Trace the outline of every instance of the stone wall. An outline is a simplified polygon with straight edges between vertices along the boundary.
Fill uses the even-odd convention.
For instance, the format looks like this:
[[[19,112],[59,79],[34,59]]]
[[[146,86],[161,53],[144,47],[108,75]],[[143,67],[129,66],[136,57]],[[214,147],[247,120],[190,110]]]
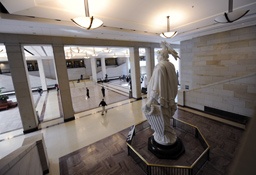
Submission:
[[[250,117],[255,113],[256,100],[256,30],[256,26],[243,28],[234,30],[215,34],[204,36],[181,42],[181,60],[180,64],[181,68],[180,73],[181,91],[185,91],[185,96],[183,104],[186,106],[201,110],[204,110],[204,106],[208,106],[217,109]]]
[[[117,66],[106,66],[107,72],[109,78],[114,78],[118,77],[122,75],[128,75],[128,68],[127,63],[124,63],[124,64]],[[100,79],[106,77],[102,75],[102,71],[101,71],[97,73],[97,79]]]

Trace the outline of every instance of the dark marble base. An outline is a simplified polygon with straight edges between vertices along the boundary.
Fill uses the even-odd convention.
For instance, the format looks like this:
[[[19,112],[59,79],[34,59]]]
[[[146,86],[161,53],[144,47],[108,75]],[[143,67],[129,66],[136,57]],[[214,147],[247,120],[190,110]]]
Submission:
[[[67,122],[75,120],[75,117],[73,115],[72,117],[65,119],[64,118],[64,122]]]
[[[182,155],[185,151],[184,146],[181,140],[182,139],[177,138],[176,142],[174,144],[166,146],[164,145],[159,144],[155,141],[153,136],[152,136],[148,138],[148,150],[152,153],[157,157],[160,159],[176,159]]]

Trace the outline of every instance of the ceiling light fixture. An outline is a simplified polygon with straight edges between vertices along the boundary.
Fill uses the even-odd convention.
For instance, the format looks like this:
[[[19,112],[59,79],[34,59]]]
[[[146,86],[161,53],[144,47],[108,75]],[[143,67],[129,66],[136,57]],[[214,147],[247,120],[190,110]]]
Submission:
[[[127,58],[129,56],[128,51],[127,49],[125,55]]]
[[[107,48],[102,51],[105,53],[109,53],[113,51],[111,50]]]
[[[116,54],[114,52],[113,58],[117,58]]]
[[[74,22],[77,25],[82,28],[84,28],[88,30],[95,29],[102,26],[103,24],[103,23],[100,19],[96,18],[95,19],[92,15],[91,18],[89,14],[89,9],[88,0],[84,0],[85,12],[85,16],[78,17],[71,19],[73,23]]]
[[[171,38],[177,35],[177,31],[170,31],[169,17],[171,16],[167,16],[167,32],[162,32],[160,35],[161,37],[166,38]]]
[[[83,58],[87,59],[90,58],[87,53],[88,52],[84,52],[86,53],[86,56]]]
[[[228,8],[228,13],[225,12],[224,14],[215,18],[215,21],[219,23],[231,23],[241,18],[246,15],[249,11],[250,10],[243,10],[241,9],[233,11],[233,0],[229,0]]]
[[[98,53],[97,55],[94,48],[93,47],[93,52],[92,56],[94,57],[98,56]]]

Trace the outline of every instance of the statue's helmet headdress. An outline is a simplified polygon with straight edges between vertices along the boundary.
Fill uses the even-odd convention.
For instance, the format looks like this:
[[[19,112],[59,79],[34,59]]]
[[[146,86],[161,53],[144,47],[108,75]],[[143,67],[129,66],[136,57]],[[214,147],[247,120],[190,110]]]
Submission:
[[[160,57],[164,60],[168,60],[169,56],[170,53],[175,59],[176,61],[178,57],[179,59],[180,57],[179,58],[178,53],[165,41],[164,41],[160,43],[160,46],[163,48],[157,52],[159,56],[162,56]]]

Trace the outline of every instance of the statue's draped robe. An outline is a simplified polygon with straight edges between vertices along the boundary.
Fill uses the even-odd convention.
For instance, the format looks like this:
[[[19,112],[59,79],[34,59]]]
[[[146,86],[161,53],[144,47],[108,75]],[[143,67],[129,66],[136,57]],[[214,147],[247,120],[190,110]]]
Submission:
[[[154,70],[151,78],[147,88],[147,96],[148,100],[146,105],[143,107],[143,111],[151,127],[154,131],[154,140],[160,144],[166,145],[170,145],[175,142],[177,138],[176,134],[174,130],[170,125],[170,120],[174,114],[177,108],[175,101],[175,98],[177,94],[178,84],[177,80],[177,76],[174,65],[168,61],[161,60],[157,65]]]

